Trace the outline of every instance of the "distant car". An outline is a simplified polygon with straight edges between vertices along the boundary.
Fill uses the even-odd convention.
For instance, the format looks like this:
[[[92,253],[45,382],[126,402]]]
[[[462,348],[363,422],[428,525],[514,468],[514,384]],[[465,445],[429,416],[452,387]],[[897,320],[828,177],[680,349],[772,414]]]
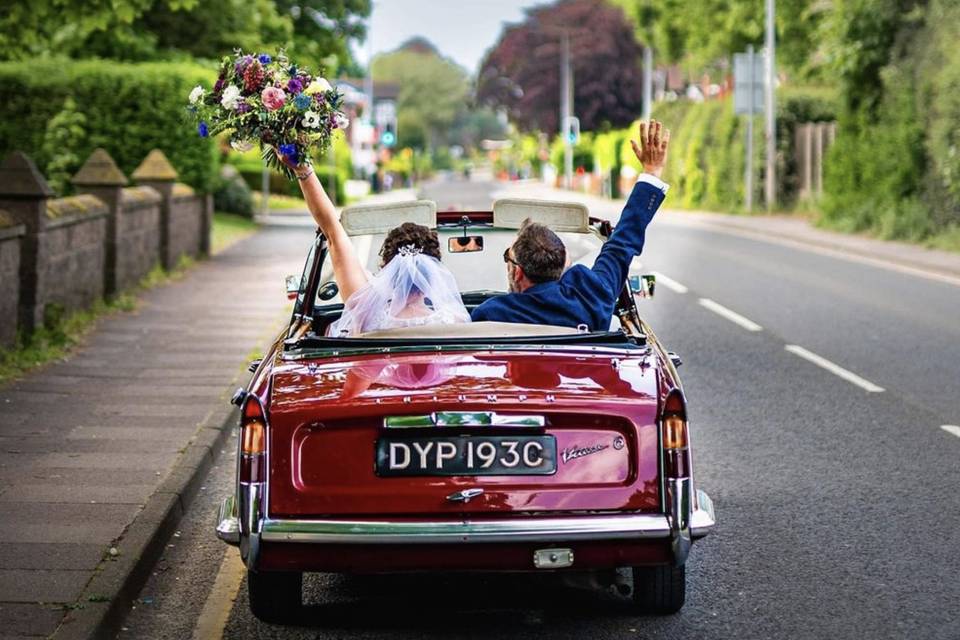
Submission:
[[[259,618],[277,623],[292,618],[301,607],[302,572],[387,572],[455,570],[557,572],[590,570],[613,581],[618,567],[633,567],[633,598],[638,612],[660,614],[679,611],[685,600],[685,563],[693,541],[711,532],[715,523],[712,502],[695,486],[685,399],[673,355],[665,351],[638,312],[636,297],[652,294],[653,278],[633,276],[624,285],[609,331],[490,322],[412,327],[337,339],[324,332],[343,310],[329,265],[325,237],[317,235],[301,277],[288,278],[288,292],[296,300],[291,321],[234,400],[242,409],[236,493],[222,501],[216,532],[221,539],[238,547],[248,570],[250,610]],[[591,218],[582,206],[548,202],[498,201],[491,212],[436,212],[434,203],[420,201],[377,208],[359,207],[344,211],[342,222],[373,272],[384,232],[406,220],[437,227],[446,264],[456,274],[468,309],[507,289],[502,255],[528,214],[548,224],[562,236],[572,261],[591,265],[612,227],[608,222]]]

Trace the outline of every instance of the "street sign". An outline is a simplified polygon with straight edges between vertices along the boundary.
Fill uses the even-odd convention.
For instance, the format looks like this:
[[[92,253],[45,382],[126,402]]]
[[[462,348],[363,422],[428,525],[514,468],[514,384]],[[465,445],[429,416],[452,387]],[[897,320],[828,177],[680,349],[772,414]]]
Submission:
[[[764,54],[754,54],[749,52],[734,54],[734,106],[736,114],[755,114],[761,112],[764,102]]]

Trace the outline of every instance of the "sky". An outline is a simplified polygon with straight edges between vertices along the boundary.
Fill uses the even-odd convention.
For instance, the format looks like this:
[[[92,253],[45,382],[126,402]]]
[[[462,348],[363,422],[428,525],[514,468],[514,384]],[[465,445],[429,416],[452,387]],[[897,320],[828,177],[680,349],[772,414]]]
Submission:
[[[547,0],[374,0],[368,37],[374,54],[390,51],[413,36],[423,36],[432,42],[442,54],[453,59],[471,73],[475,73],[487,49],[495,44],[505,23],[522,21],[524,8],[545,4]],[[355,46],[356,57],[363,65],[368,59],[368,43]]]

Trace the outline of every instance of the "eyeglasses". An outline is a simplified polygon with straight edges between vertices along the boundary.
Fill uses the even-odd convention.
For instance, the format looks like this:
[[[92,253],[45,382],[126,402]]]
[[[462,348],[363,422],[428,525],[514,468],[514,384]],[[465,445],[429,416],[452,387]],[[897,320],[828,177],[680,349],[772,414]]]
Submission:
[[[522,267],[515,259],[511,258],[509,254],[511,247],[508,247],[503,254],[503,259],[505,263],[509,263],[522,268]]]

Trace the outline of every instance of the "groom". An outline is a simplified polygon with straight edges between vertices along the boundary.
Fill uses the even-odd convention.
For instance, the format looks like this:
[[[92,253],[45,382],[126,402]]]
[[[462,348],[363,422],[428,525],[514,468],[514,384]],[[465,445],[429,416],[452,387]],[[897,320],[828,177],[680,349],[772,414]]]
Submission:
[[[606,331],[609,327],[617,298],[625,283],[630,263],[643,249],[646,229],[664,198],[668,187],[660,178],[664,167],[670,134],[657,120],[640,124],[640,143],[630,140],[633,150],[644,169],[632,191],[614,231],[603,247],[592,269],[577,264],[565,272],[566,250],[560,238],[546,226],[529,220],[524,222],[513,245],[503,254],[511,293],[489,299],[474,309],[471,315],[473,321],[498,321],[574,327],[584,324],[592,331]]]

